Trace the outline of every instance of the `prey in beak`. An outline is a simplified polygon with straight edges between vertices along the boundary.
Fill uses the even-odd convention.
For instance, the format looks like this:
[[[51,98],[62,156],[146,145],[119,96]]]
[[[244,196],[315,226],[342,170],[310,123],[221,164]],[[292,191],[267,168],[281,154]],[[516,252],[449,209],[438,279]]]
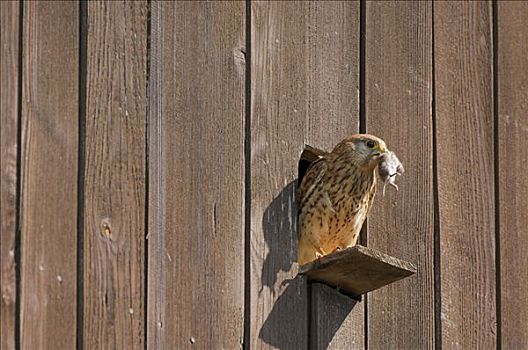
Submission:
[[[384,182],[383,191],[383,195],[385,195],[385,190],[387,183],[388,183],[398,191],[398,187],[395,182],[398,175],[402,175],[404,173],[404,169],[402,164],[397,157],[393,151],[387,151],[381,155],[379,166],[379,173],[380,177]]]

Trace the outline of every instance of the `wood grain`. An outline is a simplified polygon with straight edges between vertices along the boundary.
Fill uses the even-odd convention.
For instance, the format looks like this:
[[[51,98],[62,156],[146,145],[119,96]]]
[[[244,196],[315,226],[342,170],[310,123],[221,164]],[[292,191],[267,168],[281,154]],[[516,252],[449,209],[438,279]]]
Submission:
[[[21,169],[21,290],[20,299],[21,349],[74,349],[76,344],[77,260],[77,202],[78,128],[79,4],[74,2],[24,2],[23,50],[23,75]]]
[[[331,288],[324,284],[318,283],[310,283],[311,291],[310,307],[314,310],[318,310],[318,316],[310,318],[310,328],[315,331],[310,332],[310,349],[361,349],[365,347],[365,339],[358,331],[363,329],[362,321],[358,315],[351,316],[350,312],[354,313],[356,309],[364,310],[364,308],[360,307],[363,303],[341,293],[335,289]]]
[[[148,7],[146,1],[115,1],[111,2],[88,2],[87,86],[84,191],[84,322],[83,327],[84,347],[91,348],[143,349],[144,338],[145,246],[146,151],[146,79],[147,15]]]
[[[278,348],[282,349],[315,347],[326,348],[331,341],[334,348],[348,348],[356,344],[363,345],[363,304],[343,306],[353,311],[349,315],[323,306],[327,303],[337,303],[341,298],[318,288],[312,291],[313,302],[307,302],[309,296],[305,279],[296,276],[297,265],[295,261],[297,253],[295,192],[299,158],[306,144],[328,150],[346,136],[358,130],[359,3],[351,2],[251,2],[251,176],[250,329],[251,349]],[[328,324],[331,331],[322,333],[315,327],[309,337],[308,307],[314,306],[311,313],[314,318],[312,325]]]
[[[15,266],[15,256],[17,201],[16,195],[17,183],[17,153],[18,149],[17,136],[18,131],[19,69],[19,9],[20,5],[18,1],[0,3],[0,70],[2,78],[0,92],[0,225],[0,264],[1,268],[0,277],[1,294],[0,315],[0,349],[5,350],[15,349],[16,297],[17,286]]]
[[[360,296],[366,293],[385,286],[396,281],[416,273],[416,267],[411,263],[388,255],[377,250],[359,245],[351,247],[332,253],[314,261],[301,266],[298,273],[308,276],[309,281],[315,281],[327,284],[346,294],[353,296]]]
[[[148,346],[153,349],[164,348],[181,349],[194,347],[208,349],[237,349],[242,346],[244,318],[244,157],[245,37],[245,2],[152,2],[151,102],[149,147],[150,151],[149,226]]]
[[[528,154],[523,150],[528,148],[528,122],[526,116],[528,96],[528,63],[526,56],[528,45],[525,35],[528,29],[528,4],[524,2],[498,2],[498,48],[498,146],[500,222],[501,306],[502,349],[517,349],[528,348],[528,311],[527,307],[528,297],[528,257],[525,248],[528,243],[528,217],[525,212],[528,207],[528,182],[525,177],[528,161]]]
[[[491,3],[483,2],[434,2],[434,51],[436,106],[436,126],[439,201],[441,281],[441,344],[443,348],[465,349],[474,348],[490,349],[496,347],[495,234],[494,162],[494,143],[492,58]]]
[[[399,192],[388,187],[385,196],[379,190],[369,219],[368,246],[396,257],[416,263],[418,274],[368,294],[368,344],[374,349],[434,349],[434,276],[433,272],[434,248],[434,202],[433,198],[432,139],[433,135],[431,105],[432,97],[432,2],[366,2],[366,107],[367,131],[384,139],[391,150],[395,152],[405,167],[405,176],[398,178]]]

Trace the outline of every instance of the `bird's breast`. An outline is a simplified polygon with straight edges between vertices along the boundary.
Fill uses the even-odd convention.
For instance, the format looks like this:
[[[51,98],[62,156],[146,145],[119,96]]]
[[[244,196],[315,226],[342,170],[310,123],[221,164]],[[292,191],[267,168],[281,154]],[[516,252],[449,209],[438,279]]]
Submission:
[[[371,192],[375,182],[375,177],[367,174],[355,173],[353,172],[347,176],[337,177],[329,188],[328,196],[334,210],[329,216],[328,229],[327,234],[321,235],[323,249],[332,251],[337,245],[342,247],[354,245],[358,237],[362,226],[367,216]]]
[[[328,193],[331,200],[336,210],[352,210],[356,207],[362,204],[368,204],[369,196],[373,186],[375,186],[375,179],[374,174],[366,174],[356,169],[352,169],[347,172],[341,172],[340,176],[332,177],[329,182],[331,182]]]

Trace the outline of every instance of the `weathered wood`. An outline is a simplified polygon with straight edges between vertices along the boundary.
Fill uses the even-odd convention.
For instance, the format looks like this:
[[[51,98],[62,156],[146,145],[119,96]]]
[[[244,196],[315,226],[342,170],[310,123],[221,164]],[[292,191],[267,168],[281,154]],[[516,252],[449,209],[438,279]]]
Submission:
[[[526,36],[528,29],[528,2],[498,2],[498,48],[498,117],[498,138],[496,146],[499,150],[498,158],[499,174],[500,230],[501,313],[502,349],[519,349],[528,348],[528,271],[528,256],[525,251],[528,241],[528,182],[525,178],[528,160],[528,122],[526,117],[528,96],[528,62],[526,58],[528,43]]]
[[[441,317],[441,347],[446,348],[466,349],[471,348],[491,349],[496,347],[495,224],[494,171],[494,141],[492,55],[491,2],[434,2],[434,49],[436,112],[436,143],[439,201],[441,287]]]
[[[87,348],[144,349],[144,295],[145,241],[146,155],[145,151],[146,133],[146,87],[147,1],[113,1],[109,2],[88,2],[88,12],[86,126],[84,180],[84,303],[83,344]]]
[[[244,161],[245,33],[245,2],[152,2],[151,104],[149,148],[150,152],[149,218],[148,347],[153,348],[183,349],[192,346],[208,349],[237,349],[242,346],[244,317]]]
[[[358,130],[359,2],[302,2],[252,2],[251,13],[251,229],[250,332],[251,348],[308,348],[311,342],[313,347],[326,348],[333,337],[333,344],[346,348],[363,343],[364,304],[344,306],[353,310],[344,321],[341,312],[332,315],[323,303],[337,303],[339,298],[331,293],[327,294],[317,288],[312,291],[313,302],[307,302],[309,296],[305,280],[296,277],[297,235],[295,194],[299,157],[306,143],[328,150],[344,137]],[[316,327],[308,336],[308,309],[311,304],[313,325],[328,324],[333,331],[321,333]]]
[[[79,4],[75,2],[24,2],[22,127],[21,160],[21,290],[20,299],[21,349],[74,349],[76,342],[77,272],[77,208],[78,128]]]
[[[343,138],[359,131],[359,64],[360,6],[359,2],[321,2],[315,1],[309,4],[309,20],[306,24],[309,54],[307,79],[309,95],[304,103],[308,103],[308,118],[305,125],[307,132],[305,136],[305,144],[312,144],[329,151]],[[355,300],[350,299],[345,301],[326,285],[319,285],[311,289],[310,314],[311,323],[309,343],[312,349],[362,349],[365,345],[364,333],[365,303],[357,304]],[[341,309],[331,308],[324,305],[335,305],[341,303]],[[344,310],[351,310],[343,320],[341,313]],[[325,329],[320,329],[316,324],[325,325]]]
[[[0,2],[0,69],[1,75],[0,102],[0,264],[1,268],[0,277],[1,294],[0,315],[0,349],[5,350],[15,349],[16,295],[17,284],[15,266],[16,217],[17,213],[16,203],[17,171],[17,153],[18,149],[17,138],[18,129],[19,55],[19,1]]]
[[[431,105],[432,101],[432,2],[423,1],[411,2],[366,2],[366,56],[365,103],[367,132],[377,135],[386,141],[389,148],[395,152],[405,167],[405,175],[397,179],[401,190],[397,192],[390,187],[382,197],[380,184],[369,220],[368,245],[386,253],[417,263],[419,269],[415,276],[368,294],[368,345],[374,349],[434,349],[434,213],[432,151],[433,135]]]
[[[411,263],[388,255],[377,250],[359,245],[357,245],[328,255],[299,267],[299,273],[307,276],[309,280],[325,283],[347,294],[354,296],[358,296],[382,287],[416,273],[416,267]]]
[[[310,306],[312,310],[319,310],[317,317],[311,317],[311,330],[317,330],[310,333],[310,344],[312,349],[362,349],[365,345],[365,339],[354,332],[348,334],[343,330],[354,330],[361,327],[358,323],[356,317],[350,317],[350,312],[360,305],[358,300],[353,299],[324,284],[318,283],[311,283],[311,304]],[[322,310],[326,311],[323,314]]]

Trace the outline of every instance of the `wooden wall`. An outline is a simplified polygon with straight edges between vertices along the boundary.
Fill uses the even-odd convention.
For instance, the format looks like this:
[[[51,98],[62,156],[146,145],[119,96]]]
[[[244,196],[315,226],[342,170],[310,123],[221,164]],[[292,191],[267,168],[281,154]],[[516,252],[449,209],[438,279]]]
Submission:
[[[187,349],[417,349],[528,348],[528,321],[528,182],[524,176],[528,160],[527,78],[528,4],[521,2],[370,2],[310,1],[170,2],[145,0],[132,2],[0,2],[0,164],[1,282],[0,349]],[[362,243],[417,264],[418,274],[373,292],[357,302],[324,285],[312,284],[297,276],[295,192],[299,157],[306,144],[327,150],[347,135],[364,131],[381,136],[403,161],[407,172],[400,180],[400,191],[377,197]]]

